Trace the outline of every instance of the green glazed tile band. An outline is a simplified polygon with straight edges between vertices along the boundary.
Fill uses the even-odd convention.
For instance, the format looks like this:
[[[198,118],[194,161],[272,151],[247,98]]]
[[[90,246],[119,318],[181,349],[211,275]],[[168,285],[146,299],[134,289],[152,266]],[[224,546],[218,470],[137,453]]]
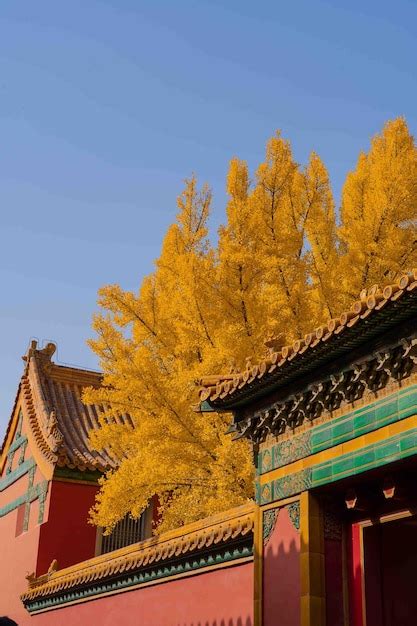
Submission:
[[[54,478],[62,478],[70,480],[88,482],[93,482],[98,483],[99,478],[103,475],[102,472],[98,471],[87,470],[83,471],[77,469],[73,469],[65,467],[56,467],[54,471]]]
[[[417,385],[412,385],[350,412],[343,416],[330,420],[326,423],[312,428],[306,432],[302,433],[260,452],[258,456],[258,476],[316,453],[348,441],[387,425],[400,421],[417,413]]]
[[[417,454],[417,427],[395,436],[353,452],[278,479],[262,485],[257,492],[257,503],[263,504],[289,497],[301,492],[346,478]]]

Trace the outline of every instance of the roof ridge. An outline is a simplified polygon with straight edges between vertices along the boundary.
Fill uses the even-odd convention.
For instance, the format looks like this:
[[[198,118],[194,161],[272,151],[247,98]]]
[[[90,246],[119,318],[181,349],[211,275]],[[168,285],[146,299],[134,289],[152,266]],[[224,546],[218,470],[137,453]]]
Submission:
[[[42,360],[43,365],[51,364],[54,368],[58,368],[64,370],[68,370],[100,376],[103,376],[103,372],[96,369],[61,363],[59,363],[52,361],[52,356],[56,353],[57,349],[56,343],[50,341],[42,348],[38,348],[38,342],[35,338],[31,342],[26,354],[21,357],[28,364],[31,358],[35,356]]]

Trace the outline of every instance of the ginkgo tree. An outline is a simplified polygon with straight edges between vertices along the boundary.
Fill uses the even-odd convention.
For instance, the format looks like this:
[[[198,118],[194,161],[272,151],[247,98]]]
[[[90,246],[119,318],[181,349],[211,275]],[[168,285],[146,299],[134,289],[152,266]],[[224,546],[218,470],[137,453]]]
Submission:
[[[343,281],[342,292],[345,305],[363,289],[376,282],[392,279],[402,270],[415,264],[417,257],[416,217],[417,213],[417,152],[415,143],[403,118],[398,118],[385,126],[382,133],[373,137],[369,154],[361,153],[355,170],[348,175],[342,192],[340,237],[342,268],[341,277]]]
[[[103,287],[98,294],[101,311],[92,322],[96,337],[89,342],[100,361],[104,376],[102,388],[86,390],[84,400],[104,406],[100,429],[90,435],[95,448],[109,447],[120,460],[118,468],[103,477],[91,520],[109,530],[128,513],[138,517],[153,497],[157,496],[161,514],[159,532],[242,503],[252,498],[254,472],[251,449],[246,441],[233,442],[227,432],[228,417],[214,412],[201,414],[192,410],[196,400],[196,380],[211,373],[227,373],[245,366],[245,359],[263,357],[265,339],[271,335],[283,343],[300,337],[317,325],[341,313],[364,288],[389,279],[417,263],[417,149],[403,117],[387,123],[380,134],[373,138],[369,152],[360,154],[356,169],[348,174],[342,193],[338,222],[328,173],[318,154],[312,153],[305,168],[295,162],[289,142],[278,132],[267,143],[265,161],[259,165],[251,181],[246,161],[235,158],[231,161],[227,181],[228,200],[225,225],[220,228],[217,245],[210,243],[207,225],[210,213],[211,191],[206,185],[199,188],[195,176],[185,181],[185,187],[178,199],[177,219],[168,229],[153,273],[145,278],[136,294],[114,285]],[[133,427],[112,419],[117,412],[131,415]]]

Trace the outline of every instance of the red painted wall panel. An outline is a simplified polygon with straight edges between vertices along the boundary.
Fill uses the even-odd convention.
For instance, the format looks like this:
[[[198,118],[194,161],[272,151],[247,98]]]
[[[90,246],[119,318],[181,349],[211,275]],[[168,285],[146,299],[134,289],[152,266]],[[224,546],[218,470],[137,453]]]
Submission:
[[[57,559],[60,569],[95,556],[96,528],[88,523],[88,512],[94,503],[97,486],[92,485],[55,481],[50,484],[50,500],[48,516],[48,520],[41,526],[40,537],[39,554],[36,569],[37,575],[45,573],[53,560]]]
[[[263,626],[300,626],[300,609],[300,536],[289,516],[287,509],[283,507],[279,512],[274,529],[264,549],[263,578]]]
[[[343,567],[343,544],[342,540],[325,539],[325,574],[326,596],[326,623],[332,626],[344,626],[344,608]]]
[[[15,535],[17,522],[18,510],[16,509],[0,519],[0,615],[7,615],[13,619],[21,626],[28,624],[28,616],[20,600],[20,594],[27,590],[26,574],[35,572],[39,535],[39,526],[28,530],[17,537]]]
[[[31,617],[31,623],[35,626],[56,626],[60,624],[67,626],[86,626],[92,624],[104,626],[253,626],[253,562],[217,570],[116,595],[110,596]]]

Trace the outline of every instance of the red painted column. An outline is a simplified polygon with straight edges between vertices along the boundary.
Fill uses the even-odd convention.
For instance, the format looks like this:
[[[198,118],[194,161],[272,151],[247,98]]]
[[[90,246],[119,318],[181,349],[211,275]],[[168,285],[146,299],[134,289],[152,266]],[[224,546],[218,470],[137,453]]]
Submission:
[[[350,622],[351,626],[364,626],[363,613],[364,609],[363,604],[363,578],[364,576],[362,558],[362,542],[361,535],[362,531],[359,524],[352,524],[348,543],[349,557],[349,584],[350,606]]]

